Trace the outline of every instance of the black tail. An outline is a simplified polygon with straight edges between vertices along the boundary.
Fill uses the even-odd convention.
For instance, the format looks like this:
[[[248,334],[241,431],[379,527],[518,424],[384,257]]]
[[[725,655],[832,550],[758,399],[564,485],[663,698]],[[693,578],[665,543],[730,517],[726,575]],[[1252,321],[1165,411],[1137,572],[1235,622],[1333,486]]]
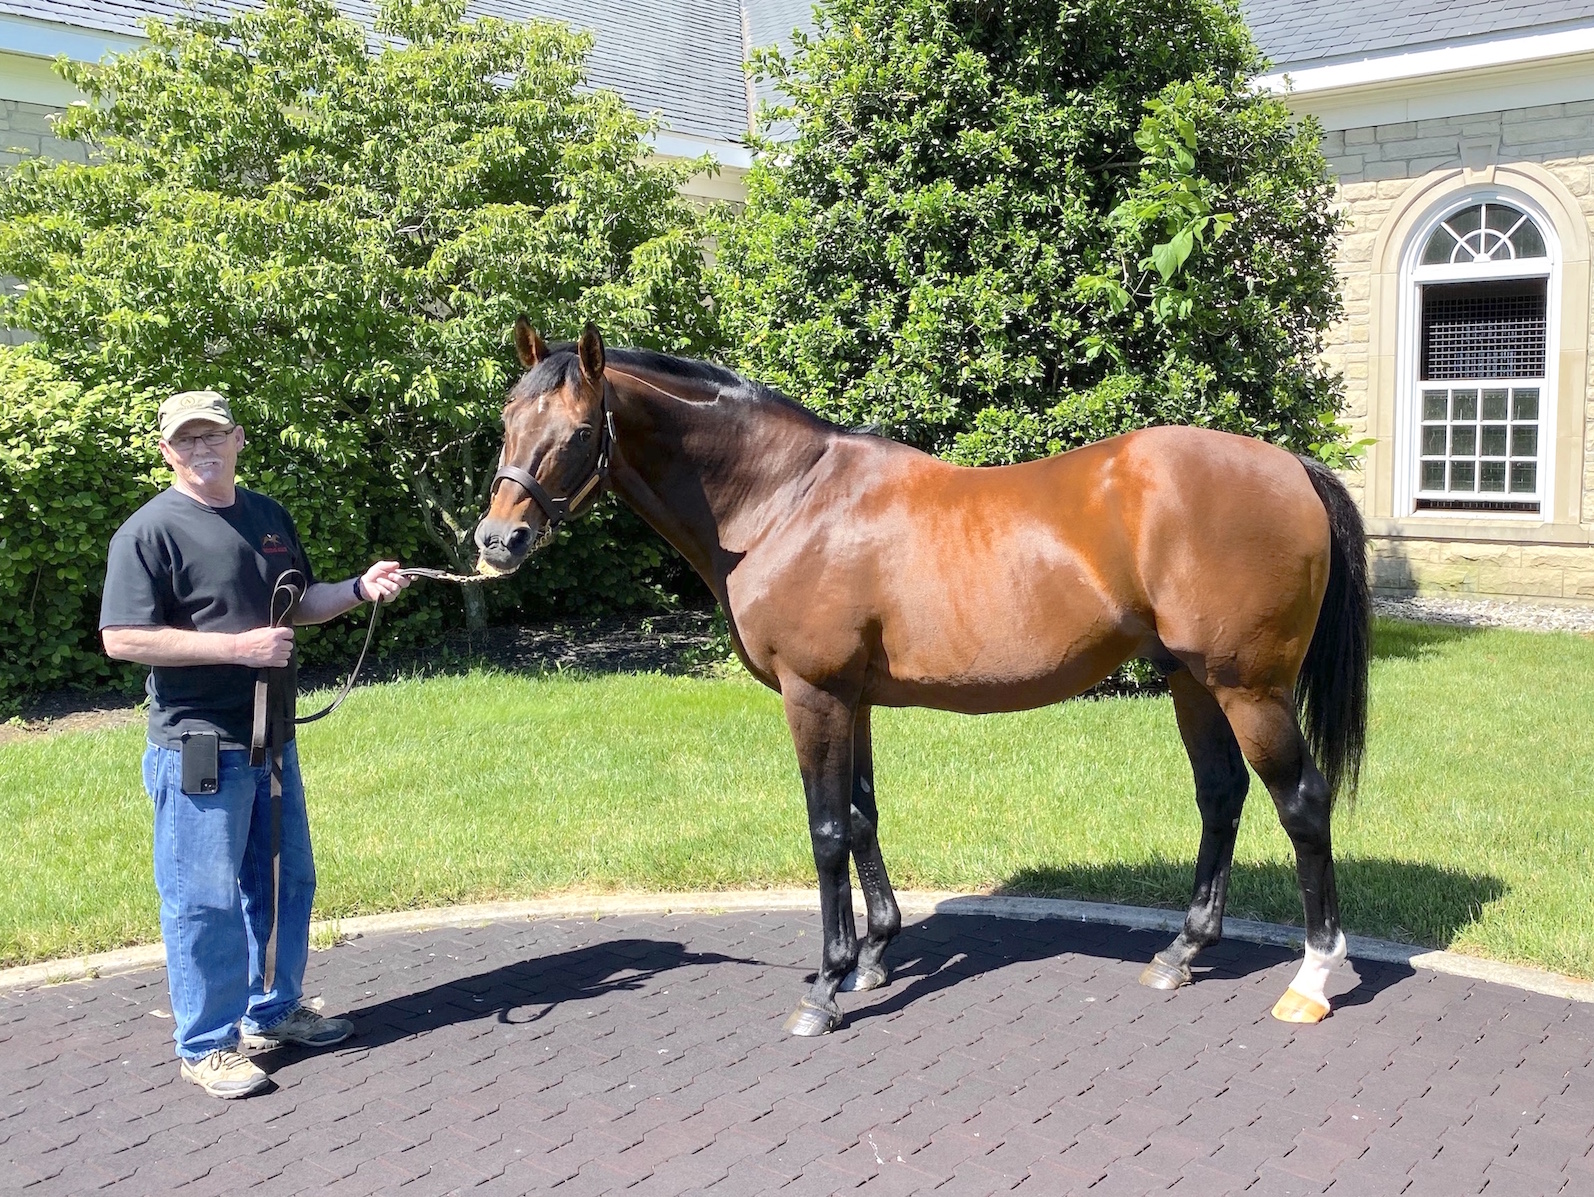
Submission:
[[[1329,579],[1314,633],[1296,685],[1296,701],[1309,745],[1333,796],[1337,797],[1342,789],[1354,797],[1365,744],[1371,629],[1371,601],[1368,587],[1363,520],[1349,493],[1331,470],[1313,459],[1300,458],[1328,514],[1331,531],[1331,554]]]

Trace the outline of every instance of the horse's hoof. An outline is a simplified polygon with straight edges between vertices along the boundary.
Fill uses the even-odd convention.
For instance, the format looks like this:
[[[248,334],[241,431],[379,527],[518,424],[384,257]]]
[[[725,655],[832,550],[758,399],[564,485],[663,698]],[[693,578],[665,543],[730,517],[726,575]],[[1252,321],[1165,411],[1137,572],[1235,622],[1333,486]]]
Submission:
[[[1160,956],[1155,956],[1139,976],[1139,983],[1152,988],[1167,991],[1175,990],[1191,981],[1191,973],[1187,966],[1174,966],[1163,961]]]
[[[783,1029],[792,1035],[809,1037],[823,1035],[839,1027],[842,1021],[840,1007],[833,1002],[823,1006],[813,1003],[806,996],[784,1023]]]
[[[1316,1024],[1330,1015],[1330,1009],[1328,1005],[1289,988],[1272,1010],[1272,1016],[1279,1021],[1301,1024]]]
[[[855,969],[844,978],[840,986],[840,991],[845,992],[867,991],[883,987],[888,983],[888,976],[883,966],[870,966],[860,969]]]

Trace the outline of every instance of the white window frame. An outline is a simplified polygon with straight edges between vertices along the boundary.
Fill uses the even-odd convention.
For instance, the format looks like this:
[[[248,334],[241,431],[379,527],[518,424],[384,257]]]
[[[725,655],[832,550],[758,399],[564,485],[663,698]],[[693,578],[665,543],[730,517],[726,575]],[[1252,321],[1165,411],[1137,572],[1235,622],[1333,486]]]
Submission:
[[[1416,226],[1402,253],[1396,347],[1396,412],[1394,446],[1394,516],[1457,521],[1546,523],[1552,520],[1557,407],[1562,255],[1554,224],[1540,205],[1515,190],[1485,187],[1451,194]],[[1546,354],[1541,396],[1538,444],[1538,511],[1416,508],[1421,465],[1421,317],[1420,287],[1433,283],[1506,281],[1517,279],[1546,279]],[[1534,221],[1547,249],[1545,258],[1422,266],[1420,260],[1425,247],[1441,223],[1457,213],[1481,203],[1505,203],[1524,212]],[[1456,382],[1427,384],[1432,387],[1455,387]],[[1504,380],[1495,380],[1494,385],[1512,385]]]

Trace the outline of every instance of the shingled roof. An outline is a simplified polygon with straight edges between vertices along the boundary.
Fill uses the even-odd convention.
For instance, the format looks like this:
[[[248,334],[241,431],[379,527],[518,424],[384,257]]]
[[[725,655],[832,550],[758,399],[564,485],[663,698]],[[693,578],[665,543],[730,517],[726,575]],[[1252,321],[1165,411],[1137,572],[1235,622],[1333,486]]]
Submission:
[[[738,0],[470,0],[468,14],[523,21],[535,18],[561,20],[593,32],[597,41],[588,63],[591,83],[619,90],[639,112],[661,111],[673,132],[735,143],[746,133],[748,120],[741,10]],[[192,4],[176,0],[0,0],[0,14],[51,22],[121,36],[142,37],[144,20],[151,17],[171,21],[195,13],[217,15],[244,7],[244,1],[205,0]],[[339,0],[339,8],[353,18],[371,25],[375,5],[366,0]],[[761,16],[797,6],[790,0],[769,0],[755,7]],[[780,36],[779,21],[756,21],[772,42]]]
[[[1511,34],[1545,33],[1572,26],[1594,23],[1594,0],[1397,0],[1241,0],[1242,8],[1256,40],[1277,71],[1363,59],[1384,54],[1408,52]]]
[[[639,112],[662,111],[672,132],[724,142],[738,142],[747,130],[749,97],[742,66],[746,45],[789,44],[791,28],[812,26],[811,0],[605,0],[470,0],[469,13],[513,20],[558,19],[592,31],[597,39],[588,67],[592,83],[618,89]],[[1594,22],[1593,0],[1240,0],[1258,44],[1280,72],[1516,34],[1543,33]],[[0,16],[9,15],[125,37],[142,35],[142,21],[151,16],[172,20],[193,12],[221,13],[252,2],[241,0],[0,0]],[[371,0],[338,0],[343,11],[369,25],[375,8]]]

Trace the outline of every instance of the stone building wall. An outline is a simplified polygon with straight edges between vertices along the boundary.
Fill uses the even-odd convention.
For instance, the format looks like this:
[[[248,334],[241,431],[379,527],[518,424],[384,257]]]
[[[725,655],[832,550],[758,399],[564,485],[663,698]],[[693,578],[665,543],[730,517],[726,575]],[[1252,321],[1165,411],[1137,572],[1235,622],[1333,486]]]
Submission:
[[[42,155],[55,159],[66,159],[87,162],[87,148],[80,143],[63,141],[55,136],[51,121],[61,108],[22,100],[0,99],[0,170],[9,169],[24,158]],[[33,339],[32,334],[14,329],[0,328],[0,344],[19,344]],[[0,286],[9,286],[15,280],[0,276]]]
[[[1587,359],[1590,293],[1586,243],[1594,223],[1594,100],[1341,130],[1326,133],[1322,148],[1338,181],[1338,203],[1347,221],[1338,254],[1345,314],[1328,336],[1328,361],[1344,375],[1353,437],[1379,437],[1363,469],[1345,477],[1369,521],[1374,586],[1389,594],[1417,590],[1594,602],[1594,438]],[[1400,255],[1409,232],[1400,229],[1435,197],[1477,185],[1522,185],[1564,213],[1556,230],[1568,260],[1562,271],[1562,303],[1555,496],[1541,523],[1490,521],[1490,516],[1403,514],[1395,511],[1393,430]]]
[[[0,99],[0,170],[12,166],[25,157],[42,155],[59,160],[87,161],[86,147],[79,143],[63,141],[55,137],[51,120],[61,109],[27,101]]]

